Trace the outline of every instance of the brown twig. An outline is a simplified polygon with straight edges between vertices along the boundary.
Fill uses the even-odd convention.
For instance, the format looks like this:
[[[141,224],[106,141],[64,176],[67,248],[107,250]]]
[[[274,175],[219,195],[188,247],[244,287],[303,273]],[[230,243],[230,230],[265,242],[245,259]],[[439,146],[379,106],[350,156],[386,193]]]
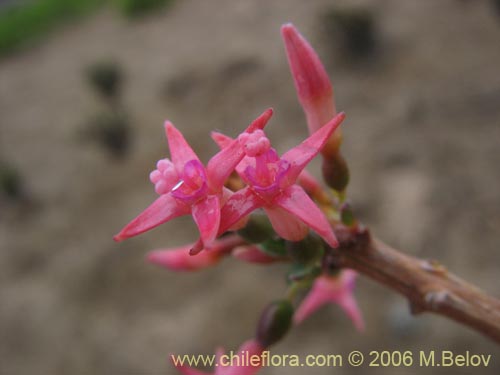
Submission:
[[[351,268],[400,293],[408,299],[412,313],[417,314],[428,311],[442,315],[465,325],[500,343],[500,300],[487,295],[476,287],[458,278],[437,262],[419,259],[405,254],[392,248],[381,241],[372,237],[367,229],[350,229],[343,227],[337,227],[336,232],[339,239],[340,245],[337,249],[332,249],[329,256],[336,266]]]

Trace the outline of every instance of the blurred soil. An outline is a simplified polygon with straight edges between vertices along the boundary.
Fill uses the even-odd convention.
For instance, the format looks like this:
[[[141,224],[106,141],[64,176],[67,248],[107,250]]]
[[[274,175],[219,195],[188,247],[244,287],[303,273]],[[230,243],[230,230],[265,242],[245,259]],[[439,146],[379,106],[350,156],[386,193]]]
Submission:
[[[252,334],[260,309],[285,291],[283,267],[254,267],[228,258],[218,267],[195,274],[174,274],[145,263],[142,256],[150,249],[184,244],[195,239],[196,229],[188,218],[177,220],[141,236],[116,245],[111,236],[156,198],[147,174],[167,151],[161,123],[167,118],[180,128],[205,161],[217,150],[207,135],[212,128],[234,135],[269,105],[276,110],[268,132],[280,152],[307,136],[302,112],[297,102],[278,30],[283,22],[293,21],[318,50],[327,64],[335,85],[337,107],[347,113],[344,150],[352,170],[350,197],[360,217],[378,236],[416,256],[435,259],[488,292],[499,297],[500,245],[500,19],[488,1],[304,1],[184,0],[165,11],[131,23],[107,11],[65,28],[42,44],[0,61],[0,157],[12,163],[23,177],[27,199],[20,203],[0,201],[0,374],[121,374],[145,375],[174,374],[168,363],[168,353],[212,353],[219,344],[234,350]],[[493,363],[482,374],[500,373],[500,352],[491,342],[466,328],[436,316],[411,317],[404,299],[361,276],[356,291],[368,328],[360,335],[337,307],[325,308],[295,330],[274,349],[274,353],[345,354],[352,350],[449,350],[493,355]],[[86,120],[102,106],[83,79],[85,68],[100,58],[118,60],[125,74],[124,99],[133,129],[133,144],[126,160],[115,160],[95,144],[84,142],[78,136]],[[325,27],[323,15],[331,8],[355,4],[371,10],[375,17],[378,41],[376,54],[362,62],[347,59]],[[262,375],[353,373],[346,365],[341,368],[264,369]],[[450,370],[413,368],[369,368],[370,374],[446,373]],[[470,374],[471,368],[453,368],[454,374]]]

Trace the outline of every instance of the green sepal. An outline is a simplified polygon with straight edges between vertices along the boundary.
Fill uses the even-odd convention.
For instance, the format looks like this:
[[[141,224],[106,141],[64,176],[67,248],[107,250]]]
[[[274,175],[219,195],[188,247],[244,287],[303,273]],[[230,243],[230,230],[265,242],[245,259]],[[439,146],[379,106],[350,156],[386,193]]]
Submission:
[[[261,250],[266,254],[275,257],[286,257],[288,256],[286,248],[285,240],[279,237],[275,237],[267,240],[263,242],[258,245]]]

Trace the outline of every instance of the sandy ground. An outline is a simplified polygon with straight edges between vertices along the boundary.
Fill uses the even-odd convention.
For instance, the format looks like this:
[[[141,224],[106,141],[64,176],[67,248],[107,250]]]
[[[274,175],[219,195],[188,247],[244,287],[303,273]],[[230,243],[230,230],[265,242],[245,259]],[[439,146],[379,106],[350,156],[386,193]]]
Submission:
[[[174,374],[167,361],[168,353],[212,353],[218,344],[233,349],[252,335],[261,307],[284,293],[283,268],[254,267],[229,259],[216,268],[195,274],[173,274],[144,263],[143,256],[149,249],[192,242],[196,232],[189,219],[181,219],[121,244],[112,243],[111,235],[156,197],[147,177],[156,160],[166,155],[161,123],[167,117],[181,129],[205,161],[216,149],[206,136],[213,127],[233,135],[266,107],[273,106],[276,113],[268,132],[281,152],[307,134],[302,115],[296,99],[279,34],[279,25],[292,20],[312,42],[327,62],[335,87],[338,108],[347,112],[344,150],[352,168],[351,197],[359,216],[378,236],[412,254],[438,260],[491,294],[499,296],[500,244],[500,74],[500,20],[486,1],[356,1],[372,9],[376,16],[380,41],[377,57],[361,64],[348,62],[325,34],[321,16],[334,2],[324,0],[306,1],[182,0],[165,12],[132,23],[106,11],[61,31],[42,44],[0,61],[0,157],[13,163],[22,173],[31,202],[19,204],[0,202],[0,374],[126,374],[141,375]],[[491,342],[468,329],[436,316],[410,317],[405,300],[361,276],[356,293],[368,327],[364,334],[357,333],[337,308],[324,309],[294,331],[274,349],[275,353],[347,353],[351,350],[447,350],[494,354],[493,363],[482,374],[499,373],[500,352]],[[101,59],[116,59],[127,74],[124,100],[133,124],[133,148],[125,161],[114,161],[101,148],[78,139],[82,125],[101,105],[84,81],[82,71],[91,63]],[[344,368],[264,369],[263,375],[353,373],[354,369]],[[369,368],[368,374],[448,373],[449,369],[414,368]],[[471,368],[454,368],[456,374],[471,374]]]

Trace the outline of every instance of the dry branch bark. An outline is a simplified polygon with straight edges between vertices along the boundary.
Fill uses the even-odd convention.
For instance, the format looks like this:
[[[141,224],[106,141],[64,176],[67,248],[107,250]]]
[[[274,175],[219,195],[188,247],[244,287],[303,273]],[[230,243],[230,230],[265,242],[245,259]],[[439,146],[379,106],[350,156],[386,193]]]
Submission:
[[[351,268],[396,291],[408,298],[412,314],[417,314],[428,311],[439,314],[463,324],[483,334],[500,344],[500,300],[486,294],[476,287],[462,280],[450,272],[443,266],[436,262],[416,258],[394,249],[381,241],[372,237],[368,229],[362,228],[352,229],[344,227],[336,227],[336,233],[341,245],[336,249],[331,249],[329,256],[336,266]]]

